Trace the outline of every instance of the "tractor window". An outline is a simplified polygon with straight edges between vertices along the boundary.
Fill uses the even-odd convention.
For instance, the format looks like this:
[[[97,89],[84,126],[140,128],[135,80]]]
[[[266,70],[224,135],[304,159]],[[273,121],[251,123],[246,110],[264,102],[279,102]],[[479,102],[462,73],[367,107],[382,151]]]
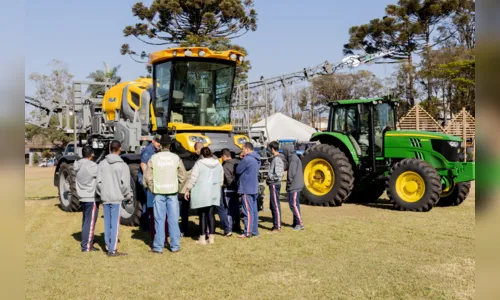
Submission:
[[[369,142],[369,111],[367,106],[363,104],[353,106],[349,107],[347,113],[347,128],[350,135],[356,142],[358,144],[354,147],[359,147],[359,151],[361,156],[365,156],[368,154]]]
[[[161,128],[163,127],[167,127],[167,120],[170,91],[171,77],[171,67],[172,63],[168,61],[155,66],[154,73],[153,77],[155,78],[153,85],[154,95],[155,96],[153,105],[157,124],[157,127]]]
[[[391,105],[387,103],[382,103],[374,107],[374,121],[375,143],[375,148],[376,156],[382,156],[383,140],[383,132],[386,127],[393,129],[395,128],[395,124],[394,115],[393,109]]]
[[[345,116],[346,112],[345,107],[337,107],[335,110],[333,129],[335,131],[345,132],[346,129],[345,126],[346,121]]]

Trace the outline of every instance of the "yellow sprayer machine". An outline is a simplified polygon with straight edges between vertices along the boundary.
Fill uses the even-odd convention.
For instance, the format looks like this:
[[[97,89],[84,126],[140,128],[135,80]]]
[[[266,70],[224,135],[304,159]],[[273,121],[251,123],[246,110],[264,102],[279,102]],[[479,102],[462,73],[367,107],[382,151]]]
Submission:
[[[124,82],[113,85],[109,83],[97,83],[109,87],[102,98],[90,99],[82,99],[81,84],[97,84],[95,83],[75,82],[73,86],[74,98],[70,114],[76,114],[74,130],[67,128],[68,132],[75,133],[75,141],[67,147],[74,147],[58,160],[53,183],[58,187],[61,208],[66,211],[79,211],[79,202],[76,195],[75,178],[71,168],[74,161],[80,158],[77,151],[85,144],[90,145],[96,150],[95,161],[100,162],[109,152],[109,142],[115,139],[122,143],[122,158],[129,165],[134,196],[132,200],[123,202],[121,212],[121,223],[125,225],[139,225],[142,209],[142,205],[145,201],[144,193],[137,179],[140,163],[140,151],[157,135],[169,134],[176,140],[171,149],[182,158],[187,159],[193,155],[195,142],[201,142],[219,156],[222,148],[229,148],[237,157],[243,145],[250,140],[247,136],[234,133],[231,123],[231,100],[236,68],[244,59],[242,54],[234,50],[222,51],[213,51],[204,47],[191,47],[167,49],[150,54],[149,61],[152,67],[152,78],[139,78],[134,81]]]

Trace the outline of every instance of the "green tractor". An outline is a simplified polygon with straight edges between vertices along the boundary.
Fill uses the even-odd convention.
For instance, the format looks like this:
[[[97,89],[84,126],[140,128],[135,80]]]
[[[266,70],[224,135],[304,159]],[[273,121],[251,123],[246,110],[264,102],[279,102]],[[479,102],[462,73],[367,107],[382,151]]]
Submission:
[[[309,205],[339,206],[346,201],[368,202],[376,200],[386,191],[390,201],[397,210],[420,211],[428,211],[438,204],[443,206],[460,205],[466,198],[470,189],[470,182],[475,179],[475,162],[463,162],[461,138],[440,133],[421,131],[396,131],[396,126],[398,101],[387,98],[343,100],[330,103],[330,112],[327,132],[314,133],[310,141],[320,143],[306,150],[302,159],[305,185],[303,195]]]

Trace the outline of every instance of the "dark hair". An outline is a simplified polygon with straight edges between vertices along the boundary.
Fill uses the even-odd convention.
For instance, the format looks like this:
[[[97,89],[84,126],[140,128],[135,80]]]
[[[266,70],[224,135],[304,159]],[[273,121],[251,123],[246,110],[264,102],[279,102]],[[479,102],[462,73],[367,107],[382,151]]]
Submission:
[[[272,150],[278,151],[279,149],[279,143],[275,141],[271,141],[273,142],[269,143],[269,148]]]
[[[121,143],[119,141],[115,140],[113,140],[110,144],[110,152],[114,153],[119,151],[118,150],[121,148]]]
[[[232,156],[231,151],[227,148],[225,148],[221,150],[221,155],[230,157]]]
[[[252,143],[248,142],[246,142],[243,146],[243,147],[248,149],[252,151],[254,150],[254,147]]]
[[[83,147],[82,152],[83,158],[89,158],[93,153],[94,155],[94,150],[91,146],[87,145]]]
[[[203,156],[205,158],[210,158],[212,157],[212,153],[210,149],[207,147],[203,147],[200,151],[201,156]]]

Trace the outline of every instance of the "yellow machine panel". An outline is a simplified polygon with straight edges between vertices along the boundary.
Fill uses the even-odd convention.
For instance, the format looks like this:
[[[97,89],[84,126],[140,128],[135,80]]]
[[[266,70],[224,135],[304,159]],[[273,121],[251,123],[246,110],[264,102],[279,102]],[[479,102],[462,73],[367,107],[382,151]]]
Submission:
[[[235,61],[238,66],[244,61],[244,55],[240,52],[233,50],[218,51],[212,50],[206,47],[179,47],[177,48],[172,48],[155,52],[150,54],[149,59],[149,63],[152,64],[157,63],[161,61],[172,59],[176,57],[190,57],[207,58],[224,60]]]
[[[139,111],[143,105],[144,94],[152,82],[151,78],[139,78],[134,81],[130,81],[117,84],[108,90],[103,97],[102,108],[106,121],[115,121],[119,119],[118,112],[124,109],[122,105],[124,100],[126,105],[133,111]],[[149,102],[145,105],[149,106]]]

